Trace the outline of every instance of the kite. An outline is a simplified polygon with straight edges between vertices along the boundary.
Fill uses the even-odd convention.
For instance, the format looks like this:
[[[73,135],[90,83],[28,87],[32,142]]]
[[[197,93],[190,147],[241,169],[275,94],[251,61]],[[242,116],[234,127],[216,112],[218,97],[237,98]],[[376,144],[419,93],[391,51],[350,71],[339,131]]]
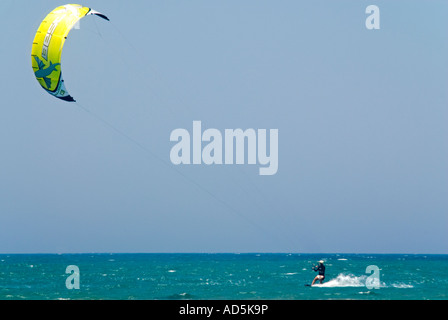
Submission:
[[[44,90],[56,97],[65,101],[74,102],[73,97],[69,95],[65,86],[61,70],[61,56],[64,43],[70,31],[80,19],[88,15],[95,15],[109,21],[108,17],[90,8],[75,4],[68,4],[56,8],[47,15],[40,25],[37,31],[32,46],[31,61],[35,77]]]

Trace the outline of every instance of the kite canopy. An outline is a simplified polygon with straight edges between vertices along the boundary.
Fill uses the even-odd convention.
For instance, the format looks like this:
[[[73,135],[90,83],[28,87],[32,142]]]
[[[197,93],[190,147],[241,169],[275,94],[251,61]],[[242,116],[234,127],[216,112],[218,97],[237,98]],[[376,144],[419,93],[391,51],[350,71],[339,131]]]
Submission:
[[[48,14],[39,27],[35,36],[32,47],[31,60],[36,79],[45,90],[52,95],[60,99],[71,102],[75,101],[66,90],[62,76],[61,67],[61,57],[62,49],[68,34],[75,24],[81,19],[87,15],[95,15],[109,21],[106,16],[90,8],[75,4],[68,4],[63,6],[58,7]]]

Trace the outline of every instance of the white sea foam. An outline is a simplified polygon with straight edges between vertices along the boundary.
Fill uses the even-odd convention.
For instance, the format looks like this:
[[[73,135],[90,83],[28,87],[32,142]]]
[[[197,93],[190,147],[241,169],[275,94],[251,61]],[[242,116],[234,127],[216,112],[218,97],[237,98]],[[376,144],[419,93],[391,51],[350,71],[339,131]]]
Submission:
[[[320,287],[363,287],[365,286],[366,276],[361,276],[359,277],[352,275],[339,274],[337,277],[321,284],[317,283],[313,286]]]
[[[315,283],[314,287],[321,287],[325,288],[334,287],[365,287],[368,277],[364,275],[360,276],[356,276],[351,274],[340,274],[335,278],[327,281],[322,284],[318,283],[320,282]],[[414,286],[410,284],[402,283],[394,283],[387,285],[383,282],[380,283],[380,288],[385,288],[389,287],[398,288],[414,288]]]
[[[390,285],[395,288],[412,288],[415,286],[408,284],[401,283],[398,283]]]

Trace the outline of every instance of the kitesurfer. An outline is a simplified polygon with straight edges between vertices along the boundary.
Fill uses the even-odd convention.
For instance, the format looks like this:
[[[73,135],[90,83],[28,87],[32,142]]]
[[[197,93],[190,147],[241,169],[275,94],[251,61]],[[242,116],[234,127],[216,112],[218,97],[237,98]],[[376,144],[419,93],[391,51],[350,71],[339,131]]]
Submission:
[[[318,274],[314,279],[311,285],[314,285],[317,280],[321,281],[320,282],[320,284],[322,284],[324,279],[325,279],[325,270],[324,261],[322,260],[320,260],[316,266],[313,266],[312,270],[318,272]]]

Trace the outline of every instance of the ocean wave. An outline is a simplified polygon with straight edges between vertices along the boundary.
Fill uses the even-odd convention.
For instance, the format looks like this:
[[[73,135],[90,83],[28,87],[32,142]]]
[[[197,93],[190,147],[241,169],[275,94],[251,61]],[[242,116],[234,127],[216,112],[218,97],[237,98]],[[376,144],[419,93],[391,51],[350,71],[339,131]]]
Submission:
[[[295,275],[299,273],[297,272],[290,272],[286,273],[282,273],[282,275],[290,276],[291,275]]]
[[[390,285],[395,288],[414,288],[414,286],[410,284],[398,283]]]
[[[351,274],[340,274],[335,278],[321,284],[317,282],[313,287],[322,287],[326,288],[333,287],[366,287],[366,283],[369,277],[364,275],[360,276],[356,276]],[[387,286],[384,282],[380,282],[380,288],[385,288],[389,287],[398,288],[414,288],[414,286],[410,284],[402,283],[393,283]]]
[[[352,275],[340,274],[334,279],[332,279],[322,284],[316,284],[313,286],[320,287],[364,287],[365,285],[366,280],[367,276],[359,276],[359,277]]]

